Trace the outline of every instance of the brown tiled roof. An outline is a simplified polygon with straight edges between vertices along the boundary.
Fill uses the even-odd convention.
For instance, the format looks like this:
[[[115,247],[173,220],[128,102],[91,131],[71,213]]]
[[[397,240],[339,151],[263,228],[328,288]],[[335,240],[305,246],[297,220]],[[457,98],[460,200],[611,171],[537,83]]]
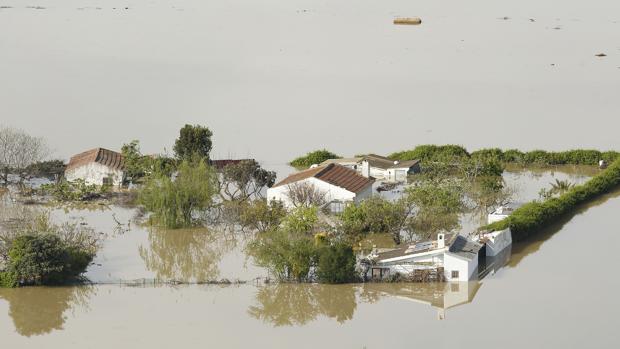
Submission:
[[[117,152],[102,148],[96,148],[91,150],[78,154],[72,157],[66,169],[66,171],[92,163],[98,163],[109,167],[114,170],[123,169],[124,165],[123,158],[121,154]]]
[[[276,187],[285,185],[300,181],[301,180],[313,177],[328,183],[345,189],[356,194],[373,183],[374,179],[367,178],[360,175],[355,171],[347,168],[343,166],[332,163],[324,166],[321,166],[305,170],[291,175],[273,186]]]
[[[220,170],[230,165],[235,165],[240,163],[244,161],[256,161],[252,159],[222,159],[220,160],[210,160],[210,165],[214,167],[218,170]]]

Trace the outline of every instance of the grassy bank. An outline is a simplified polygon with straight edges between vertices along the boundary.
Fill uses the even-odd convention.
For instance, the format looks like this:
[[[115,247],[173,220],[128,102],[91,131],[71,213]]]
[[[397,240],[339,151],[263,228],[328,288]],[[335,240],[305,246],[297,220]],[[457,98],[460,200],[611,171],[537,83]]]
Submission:
[[[522,241],[538,233],[562,217],[572,212],[581,205],[593,200],[607,193],[620,186],[620,159],[618,159],[605,170],[582,185],[576,186],[561,196],[556,198],[552,198],[542,202],[536,201],[527,204],[514,211],[512,215],[503,220],[484,227],[481,229],[502,230],[510,227],[515,241]]]

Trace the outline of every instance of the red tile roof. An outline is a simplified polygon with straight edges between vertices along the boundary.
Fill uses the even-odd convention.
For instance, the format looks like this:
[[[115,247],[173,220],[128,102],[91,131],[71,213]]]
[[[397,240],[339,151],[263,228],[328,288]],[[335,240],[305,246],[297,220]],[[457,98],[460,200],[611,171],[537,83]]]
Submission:
[[[313,177],[328,183],[345,189],[354,193],[358,193],[373,183],[375,179],[370,179],[362,176],[354,170],[333,163],[328,165],[316,167],[293,174],[289,176],[273,186],[276,187],[285,185],[300,181],[301,180]]]
[[[102,148],[96,148],[91,150],[78,154],[72,157],[66,169],[66,171],[92,163],[98,163],[109,167],[115,170],[123,169],[124,165],[123,158],[121,154],[117,152]]]

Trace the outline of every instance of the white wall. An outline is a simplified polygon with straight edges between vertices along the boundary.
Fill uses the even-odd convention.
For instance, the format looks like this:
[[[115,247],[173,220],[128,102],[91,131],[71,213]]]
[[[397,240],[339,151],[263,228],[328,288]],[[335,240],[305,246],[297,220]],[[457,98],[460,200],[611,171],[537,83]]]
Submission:
[[[309,184],[314,185],[317,189],[326,193],[326,201],[340,200],[341,201],[352,201],[357,203],[361,200],[370,197],[372,194],[372,185],[369,186],[357,195],[356,194],[345,189],[328,183],[318,179],[310,177],[295,183],[302,184]],[[269,188],[267,191],[267,199],[271,201],[272,200],[281,201],[286,208],[292,208],[293,206],[288,196],[289,188],[287,184],[273,188]]]
[[[447,281],[468,281],[472,279],[472,277],[477,277],[476,273],[478,265],[478,259],[476,258],[470,261],[450,253],[445,253],[444,260],[444,270],[445,276]],[[452,272],[457,270],[459,271],[459,278],[452,278]]]
[[[73,181],[79,179],[83,179],[88,184],[103,185],[103,179],[109,177],[113,178],[113,185],[118,186],[122,185],[123,177],[123,171],[110,169],[109,167],[96,163],[91,163],[86,165],[82,166],[66,171],[65,176],[68,181]]]

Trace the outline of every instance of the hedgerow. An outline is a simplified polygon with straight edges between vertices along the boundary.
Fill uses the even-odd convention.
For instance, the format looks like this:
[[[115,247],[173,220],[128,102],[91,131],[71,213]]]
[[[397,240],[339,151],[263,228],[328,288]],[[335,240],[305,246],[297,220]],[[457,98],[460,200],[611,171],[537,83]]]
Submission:
[[[507,218],[486,226],[480,229],[489,230],[502,230],[510,227],[514,241],[521,241],[536,234],[563,216],[568,214],[580,205],[588,202],[620,186],[620,158],[614,162],[605,170],[582,185],[576,186],[564,194],[556,198],[551,198],[541,202],[537,201],[531,202],[517,209]]]

